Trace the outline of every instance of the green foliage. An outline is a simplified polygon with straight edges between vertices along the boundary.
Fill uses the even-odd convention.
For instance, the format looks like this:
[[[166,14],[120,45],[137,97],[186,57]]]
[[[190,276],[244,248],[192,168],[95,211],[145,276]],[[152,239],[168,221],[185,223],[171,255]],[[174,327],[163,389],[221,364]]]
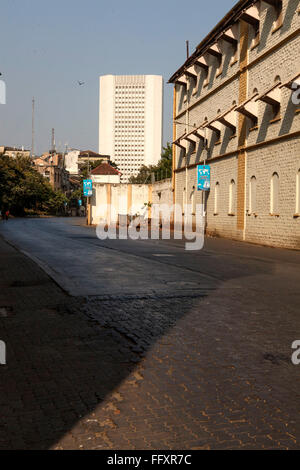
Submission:
[[[50,213],[53,214],[62,213],[64,210],[65,205],[68,201],[68,199],[65,194],[60,191],[57,191],[52,194],[47,203],[45,206]]]
[[[168,141],[167,146],[168,147],[163,147],[163,151],[161,156],[162,160],[171,161],[172,163],[173,151],[172,146]]]
[[[147,166],[144,165],[140,168],[139,173],[136,177],[132,176],[129,180],[130,183],[141,184],[150,184],[153,177],[155,181],[159,181],[172,176],[172,145],[168,142],[166,147],[163,148],[163,152],[161,156],[161,160],[159,161],[157,165],[153,165]]]
[[[53,194],[54,194],[50,185],[33,167],[30,158],[18,156],[14,159],[4,156],[0,156],[0,208],[9,208],[10,212],[15,215],[24,215],[26,209],[43,210],[44,206]]]
[[[109,162],[110,166],[111,166],[117,170],[120,171],[118,166],[115,162],[111,161]]]
[[[46,213],[54,214],[61,213],[64,209],[64,204],[67,200],[66,196],[60,191],[53,191],[48,181],[34,169],[30,158],[18,156],[15,159],[4,156],[0,156],[0,207],[2,210],[9,209],[13,215],[20,216],[27,214]]]
[[[96,168],[98,166],[102,163],[102,160],[98,160],[94,161],[91,160],[90,162],[84,162],[84,163],[80,165],[79,170],[81,179],[83,180],[88,178],[89,176],[89,172]]]
[[[70,207],[78,207],[78,201],[80,200],[84,201],[83,190],[83,184],[81,184],[81,187],[74,191],[72,193],[69,198],[68,202]]]

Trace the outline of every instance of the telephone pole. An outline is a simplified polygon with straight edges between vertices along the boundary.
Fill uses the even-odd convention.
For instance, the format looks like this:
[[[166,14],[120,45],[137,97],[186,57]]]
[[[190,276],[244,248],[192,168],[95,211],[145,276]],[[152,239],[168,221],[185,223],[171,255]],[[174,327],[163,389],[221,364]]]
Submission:
[[[56,129],[52,128],[52,132],[51,145],[51,152],[53,156],[54,154],[56,149],[55,148],[55,130]]]
[[[31,153],[31,158],[35,157],[34,156],[34,145],[35,131],[34,127],[35,123],[35,99],[33,96],[32,103],[32,136]]]

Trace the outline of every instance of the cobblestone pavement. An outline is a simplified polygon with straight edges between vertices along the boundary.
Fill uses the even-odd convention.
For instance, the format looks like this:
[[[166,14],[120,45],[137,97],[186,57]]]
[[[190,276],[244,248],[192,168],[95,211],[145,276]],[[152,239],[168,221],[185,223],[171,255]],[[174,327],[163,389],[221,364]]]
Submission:
[[[291,343],[300,336],[299,293],[289,291],[288,286],[294,280],[285,278],[282,289],[262,292],[261,286],[245,288],[217,286],[211,289],[198,290],[191,294],[180,293],[109,297],[69,297],[34,262],[0,239],[0,339],[7,343],[7,365],[0,368],[0,449],[279,449],[299,449],[300,431],[299,408],[299,368],[291,364]]]

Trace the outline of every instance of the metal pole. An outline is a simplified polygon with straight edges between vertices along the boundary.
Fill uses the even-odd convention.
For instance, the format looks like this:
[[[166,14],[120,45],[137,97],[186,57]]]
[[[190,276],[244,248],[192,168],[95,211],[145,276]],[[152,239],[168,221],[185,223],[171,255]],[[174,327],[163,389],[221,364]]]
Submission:
[[[185,167],[185,183],[186,187],[185,202],[186,206],[188,203],[188,171],[187,152],[187,145],[189,144],[186,144]],[[189,126],[189,93],[188,84],[186,88],[187,92],[186,117],[186,132],[188,132]],[[185,215],[185,211],[183,211],[184,213]]]
[[[35,114],[35,99],[33,96],[32,103],[32,137],[31,154],[31,158],[35,157],[34,156],[34,128],[35,120],[34,122]]]
[[[207,222],[207,218],[206,203],[206,191],[201,191],[204,193],[202,198],[203,210],[203,215],[205,223],[205,231],[206,229]],[[208,158],[208,152],[207,133],[207,129],[205,126],[205,139],[204,143],[205,147],[204,158],[204,165],[206,165],[206,161]]]
[[[52,128],[51,146],[51,150],[52,156],[52,158],[55,152],[55,130],[56,129]]]
[[[88,225],[91,225],[91,208],[90,197],[88,197],[87,200],[88,217]],[[87,167],[88,173],[88,178],[86,179],[90,179],[90,155],[88,151],[88,169]]]

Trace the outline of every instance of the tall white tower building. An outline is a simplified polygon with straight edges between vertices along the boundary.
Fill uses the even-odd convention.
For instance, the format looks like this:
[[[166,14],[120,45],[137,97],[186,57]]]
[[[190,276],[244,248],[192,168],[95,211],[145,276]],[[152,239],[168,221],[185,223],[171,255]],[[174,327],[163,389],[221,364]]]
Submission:
[[[100,102],[99,125],[99,154],[111,155],[111,160],[117,164],[122,174],[122,182],[126,183],[131,175],[137,176],[141,165],[156,165],[161,157],[162,143],[163,88],[163,77],[153,75],[119,76],[107,75],[100,77]]]

